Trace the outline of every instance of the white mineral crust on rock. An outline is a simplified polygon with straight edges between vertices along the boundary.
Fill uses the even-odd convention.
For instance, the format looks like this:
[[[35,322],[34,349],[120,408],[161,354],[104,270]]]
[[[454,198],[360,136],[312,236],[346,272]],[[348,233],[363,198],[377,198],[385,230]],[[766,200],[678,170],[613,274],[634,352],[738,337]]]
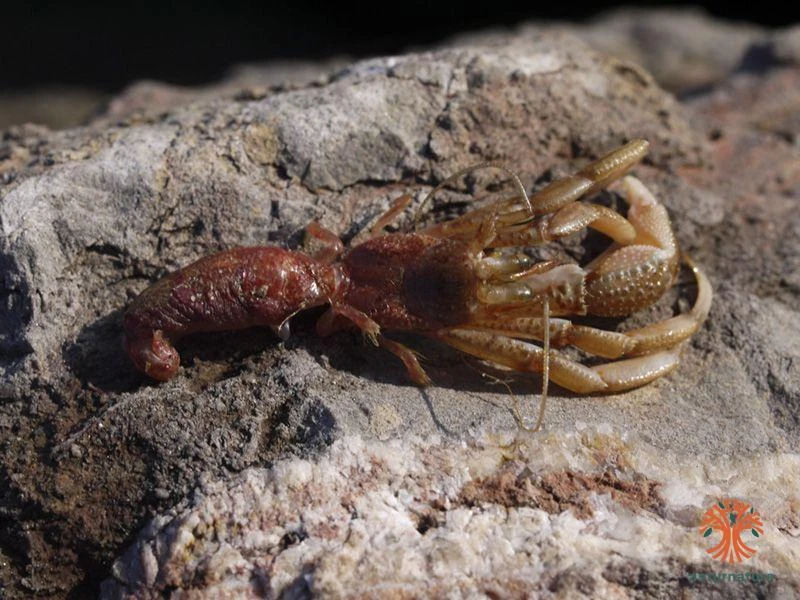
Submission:
[[[240,597],[427,597],[635,597],[624,574],[642,575],[663,592],[694,572],[753,572],[776,575],[772,593],[798,593],[800,566],[800,492],[794,483],[800,464],[799,454],[727,460],[698,458],[693,464],[682,463],[646,444],[593,429],[533,438],[516,451],[495,436],[460,444],[438,438],[366,442],[357,437],[344,437],[316,460],[287,459],[268,469],[249,469],[233,480],[206,483],[189,502],[155,519],[113,568],[113,577],[103,584],[103,598],[156,597],[177,587],[197,598]],[[700,516],[716,499],[712,492],[748,500],[763,515],[765,535],[748,541],[758,553],[743,565],[724,566],[709,558],[704,550],[714,544],[698,531]]]

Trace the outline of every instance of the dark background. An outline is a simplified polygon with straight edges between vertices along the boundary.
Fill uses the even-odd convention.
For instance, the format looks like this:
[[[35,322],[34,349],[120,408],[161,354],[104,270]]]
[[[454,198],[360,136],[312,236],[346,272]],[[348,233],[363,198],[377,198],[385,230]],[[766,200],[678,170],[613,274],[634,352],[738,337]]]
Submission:
[[[594,3],[591,9],[571,2],[538,2],[531,0],[521,5],[503,0],[485,0],[481,5],[454,0],[445,3],[402,1],[360,5],[338,2],[316,5],[298,1],[249,3],[232,1],[221,3],[200,2],[110,1],[101,5],[15,1],[0,8],[0,92],[53,84],[86,86],[112,93],[135,79],[150,78],[184,85],[217,80],[230,64],[281,58],[317,58],[339,54],[356,57],[399,52],[410,46],[434,43],[456,32],[537,19],[582,20],[615,6],[611,3]],[[788,3],[777,12],[752,2],[739,7],[733,2],[704,3],[707,11],[713,15],[778,27],[797,21],[799,11]],[[666,4],[639,2],[638,6]]]

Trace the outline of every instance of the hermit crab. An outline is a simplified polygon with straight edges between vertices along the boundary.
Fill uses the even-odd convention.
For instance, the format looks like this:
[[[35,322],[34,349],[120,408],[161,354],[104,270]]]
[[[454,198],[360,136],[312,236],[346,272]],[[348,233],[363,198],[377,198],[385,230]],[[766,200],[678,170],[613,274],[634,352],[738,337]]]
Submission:
[[[625,175],[647,152],[648,142],[637,139],[529,196],[516,176],[517,192],[450,220],[406,233],[384,233],[384,229],[412,202],[409,196],[400,197],[372,228],[366,240],[347,250],[336,235],[313,222],[306,229],[323,247],[313,255],[274,247],[234,248],[210,255],[161,279],[141,293],[128,308],[123,318],[124,346],[135,366],[154,379],[169,380],[179,368],[179,356],[173,344],[187,333],[267,326],[286,339],[292,315],[318,305],[330,306],[317,323],[318,334],[327,335],[343,327],[356,327],[377,345],[396,355],[404,364],[411,380],[421,386],[431,383],[414,350],[386,336],[388,332],[414,332],[439,340],[477,358],[518,371],[544,373],[544,396],[548,379],[579,394],[614,392],[639,387],[673,370],[678,365],[680,344],[696,332],[710,310],[712,291],[706,276],[685,256],[698,284],[697,300],[688,312],[632,331],[618,332],[572,323],[567,317],[579,315],[625,316],[653,304],[675,282],[681,258],[666,210],[637,178]],[[521,249],[554,241],[588,227],[610,237],[612,245],[586,266],[553,260],[535,261]],[[630,207],[626,217],[604,206],[581,201],[614,183]],[[569,345],[608,361],[589,367],[554,349]]]

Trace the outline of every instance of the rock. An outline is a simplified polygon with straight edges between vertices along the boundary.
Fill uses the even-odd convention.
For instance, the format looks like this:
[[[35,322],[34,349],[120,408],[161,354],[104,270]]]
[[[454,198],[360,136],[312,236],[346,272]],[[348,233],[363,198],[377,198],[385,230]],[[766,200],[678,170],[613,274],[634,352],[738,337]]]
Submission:
[[[771,45],[773,54],[776,60],[782,63],[787,63],[796,66],[800,63],[800,25],[796,24],[778,32],[773,36]]]
[[[0,130],[27,123],[34,123],[54,129],[74,127],[85,123],[101,111],[107,99],[107,94],[88,88],[73,86],[48,86],[36,88],[7,91],[0,91]]]
[[[678,93],[721,82],[735,69],[750,48],[769,39],[772,33],[764,28],[743,22],[727,21],[711,17],[698,7],[684,7],[680,9],[619,8],[600,15],[583,27],[582,37],[593,46],[616,56],[623,56],[640,64],[667,89]]]
[[[598,50],[634,62],[650,73],[663,87],[678,94],[721,82],[734,70],[752,47],[770,43],[774,37],[781,40],[780,46],[790,52],[791,43],[783,40],[785,34],[772,32],[756,25],[713,18],[699,7],[639,8],[635,7],[620,7],[600,14],[584,23],[562,22],[529,22],[513,28],[512,32],[490,31],[459,35],[450,43],[467,44],[478,43],[489,44],[495,41],[501,45],[510,37],[535,37],[543,31],[560,31],[579,37]]]
[[[686,103],[704,118],[706,128],[710,130],[716,127],[715,136],[723,126],[727,128],[748,129],[772,133],[782,137],[796,146],[800,143],[800,82],[797,67],[773,65],[767,74],[750,71],[738,72],[708,93],[690,99]]]
[[[583,399],[554,389],[541,442],[534,439],[514,478],[528,466],[545,475],[564,471],[556,459],[531,462],[539,446],[565,444],[565,455],[583,452],[571,439],[580,422],[631,435],[637,457],[665,452],[664,461],[624,472],[628,483],[643,473],[655,483],[678,486],[680,466],[741,460],[754,469],[774,463],[786,482],[770,501],[755,476],[731,490],[791,515],[793,449],[799,439],[796,259],[800,254],[800,220],[795,209],[800,185],[800,150],[784,132],[792,123],[763,128],[732,78],[721,106],[710,93],[682,105],[638,66],[599,53],[569,34],[547,31],[497,42],[363,61],[334,71],[249,93],[194,91],[173,101],[131,102],[79,128],[57,131],[30,125],[6,130],[0,146],[0,295],[5,309],[0,315],[0,582],[7,597],[90,595],[141,528],[147,526],[134,550],[117,562],[107,593],[153,589],[194,569],[161,552],[162,526],[186,532],[180,515],[213,515],[203,498],[219,498],[223,516],[231,496],[280,480],[277,469],[305,469],[406,450],[451,464],[443,473],[466,473],[467,458],[487,451],[495,463],[482,473],[498,473],[496,445],[468,442],[481,432],[513,429],[506,387],[487,387],[479,365],[444,347],[409,336],[406,342],[422,352],[435,385],[423,390],[410,385],[399,361],[346,332],[319,340],[312,330],[316,314],[300,315],[286,344],[262,329],[197,336],[180,345],[183,365],[177,378],[157,386],[134,371],[120,347],[120,315],[134,296],[165,273],[222,248],[270,243],[299,247],[305,224],[315,219],[350,240],[405,191],[419,199],[447,175],[480,161],[500,160],[519,171],[529,189],[566,173],[631,138],[651,140],[652,155],[636,171],[670,210],[681,246],[707,270],[717,291],[709,322],[684,350],[682,366],[672,376],[630,393]],[[673,554],[660,546],[652,562],[593,562],[521,585],[631,588],[635,578],[661,582],[671,591],[679,566],[697,565],[702,551]],[[231,544],[204,558],[208,588],[242,590],[231,565],[247,572],[275,547],[261,544],[253,554],[232,537]],[[563,501],[524,511],[517,532],[537,523],[573,536],[598,509],[594,499],[582,499],[578,517],[561,517]],[[622,329],[672,314],[693,295],[693,285],[680,285],[657,306],[619,324]],[[787,60],[764,71],[738,74],[794,92],[797,67]],[[466,190],[441,195],[465,203],[497,181],[481,172],[468,179]],[[578,459],[566,483],[584,488],[608,483]],[[530,542],[502,530],[475,543],[525,549]],[[692,488],[703,494],[728,493],[721,481],[697,471]],[[541,382],[522,377],[509,388],[528,404]],[[646,515],[640,523],[653,541],[672,528]],[[297,503],[278,507],[274,532],[299,515]],[[305,586],[296,562],[286,566],[286,585]],[[477,509],[460,495],[453,526]],[[569,251],[580,257],[593,242],[580,236],[568,243]],[[480,527],[497,527],[502,511],[493,507]],[[397,472],[433,475],[411,460]],[[310,557],[322,547],[316,537],[297,555]],[[644,487],[630,493],[658,513]],[[314,455],[345,436],[349,441],[319,459]],[[427,437],[439,435],[457,448],[447,452]],[[451,498],[477,477],[462,474]],[[773,531],[769,543],[781,548],[787,533]],[[432,547],[409,551],[409,560],[421,561]],[[268,471],[256,471],[287,455],[295,456]],[[387,490],[385,473],[367,485]],[[302,542],[289,535],[283,543],[287,551]],[[200,481],[205,491],[187,501]]]
[[[447,440],[407,438],[390,442],[368,442],[346,436],[315,460],[283,459],[269,469],[249,469],[231,480],[204,484],[188,502],[158,517],[145,528],[134,545],[113,565],[113,576],[102,585],[102,599],[155,598],[191,586],[192,598],[247,597],[482,597],[487,595],[550,598],[593,598],[676,597],[686,593],[707,597],[715,593],[728,598],[789,597],[798,594],[800,504],[789,488],[774,488],[778,482],[792,483],[800,466],[799,455],[717,458],[699,457],[689,464],[680,456],[607,431],[589,430],[538,437],[518,453],[499,447],[500,440],[488,438],[466,444]],[[764,518],[763,536],[742,538],[756,551],[739,583],[697,579],[725,575],[730,569],[709,562],[706,550],[714,545],[696,526],[704,511],[731,492],[747,498]]]
[[[191,87],[167,84],[159,81],[139,81],[129,86],[109,102],[105,110],[98,120],[105,119],[108,123],[131,118],[140,119],[146,115],[156,115],[195,102],[210,101],[222,99],[243,101],[262,99],[272,94],[326,83],[331,73],[344,67],[350,62],[343,58],[334,58],[327,61],[314,62],[294,61],[279,61],[245,64],[234,67],[220,81],[201,86]]]
[[[688,6],[656,8],[634,7],[616,8],[602,13],[584,23],[562,22],[529,22],[504,30],[490,30],[459,35],[447,41],[447,45],[495,44],[502,46],[510,40],[535,37],[544,32],[558,31],[579,37],[596,49],[634,63],[646,70],[661,86],[679,95],[705,94],[709,87],[721,83],[732,73],[744,69],[763,71],[775,64],[797,64],[800,53],[800,27],[794,26],[773,30],[740,21],[729,21],[709,16],[702,8]]]

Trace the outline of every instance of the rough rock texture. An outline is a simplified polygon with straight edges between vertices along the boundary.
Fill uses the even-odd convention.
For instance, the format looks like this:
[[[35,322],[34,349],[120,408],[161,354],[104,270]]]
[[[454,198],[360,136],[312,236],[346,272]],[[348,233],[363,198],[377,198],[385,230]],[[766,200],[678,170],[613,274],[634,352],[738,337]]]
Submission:
[[[707,87],[722,82],[731,72],[744,65],[753,65],[760,69],[764,66],[764,58],[771,55],[781,61],[796,62],[798,56],[797,27],[774,31],[747,23],[709,17],[700,7],[641,8],[625,7],[603,13],[584,23],[579,24],[568,22],[526,23],[514,28],[514,35],[521,37],[536,36],[545,31],[559,31],[578,36],[598,50],[635,62],[654,76],[662,87],[677,93],[705,92]],[[490,31],[459,35],[449,42],[454,44],[499,43],[506,36]]]
[[[708,598],[717,593],[726,598],[791,597],[800,594],[800,498],[780,485],[795,482],[800,456],[783,454],[746,458],[663,461],[675,455],[611,433],[591,430],[540,437],[519,449],[503,451],[495,438],[473,443],[413,439],[366,443],[350,436],[336,442],[328,453],[312,461],[297,459],[282,461],[270,469],[249,469],[229,482],[204,483],[185,505],[170,511],[149,523],[134,546],[113,566],[113,578],[104,583],[102,598],[157,598],[174,589],[186,590],[192,598],[246,597],[455,598],[495,597],[510,598]],[[762,537],[744,539],[757,553],[746,565],[726,568],[710,562],[705,551],[718,540],[704,538],[696,525],[718,496],[731,493],[748,498],[767,524]],[[707,573],[752,574],[746,582],[696,581],[691,578]]]
[[[487,385],[477,364],[446,348],[410,337],[407,342],[422,351],[435,385],[423,390],[410,385],[399,362],[347,332],[322,340],[313,335],[314,314],[297,318],[287,344],[263,330],[196,336],[180,345],[184,365],[177,379],[158,386],[135,373],[120,348],[120,313],[132,297],[166,272],[223,247],[269,243],[300,245],[302,227],[315,218],[349,240],[404,191],[419,196],[457,169],[484,160],[501,160],[520,172],[527,187],[535,187],[636,136],[652,141],[652,154],[636,172],[669,208],[681,246],[708,270],[717,294],[708,323],[685,350],[680,371],[645,388],[624,394],[582,399],[555,389],[547,417],[548,443],[568,445],[577,423],[603,424],[610,432],[631,432],[643,446],[658,448],[644,473],[655,485],[679,485],[675,466],[739,459],[760,467],[723,486],[712,474],[697,473],[697,494],[740,493],[769,502],[797,502],[800,485],[789,469],[800,438],[800,279],[800,159],[794,103],[799,90],[796,32],[782,32],[767,52],[746,53],[753,59],[718,87],[679,103],[639,66],[596,52],[568,33],[539,31],[452,49],[365,61],[320,76],[316,71],[286,86],[269,85],[219,97],[207,90],[152,106],[123,100],[85,127],[56,132],[32,125],[6,130],[0,146],[0,434],[0,585],[8,598],[92,594],[141,527],[188,496],[200,481],[210,482],[209,496],[276,473],[224,482],[249,467],[265,467],[284,453],[307,454],[344,435],[383,439],[437,434],[453,442],[479,431],[512,428],[507,388]],[[681,583],[673,555],[659,551],[639,568],[623,566],[611,575],[630,589],[654,575]],[[623,328],[672,314],[692,300],[693,286],[689,277],[657,306],[618,325]],[[151,580],[130,563],[134,554],[116,564],[125,584],[142,591]],[[491,181],[481,174],[448,199],[468,201]],[[540,382],[522,377],[510,387],[518,397],[532,398]],[[564,585],[577,586],[595,563],[577,561]],[[796,526],[772,532],[770,544],[797,543]],[[580,235],[566,245],[579,258],[598,241]],[[771,490],[762,470],[772,463],[787,479]],[[596,476],[578,474],[575,486],[600,485]],[[557,464],[536,463],[536,473],[558,473]],[[165,521],[161,518],[141,540],[143,545]],[[545,569],[533,585],[549,586]],[[543,524],[542,512],[523,517]],[[386,453],[378,444],[363,455]],[[586,500],[579,514],[596,509]],[[434,213],[449,214],[444,203]]]
[[[773,34],[764,28],[742,22],[726,21],[710,17],[697,7],[686,7],[679,9],[640,9],[622,8],[599,16],[582,27],[582,36],[593,46],[614,55],[627,57],[643,66],[668,90],[680,92],[720,82],[733,70],[751,48],[771,43]]]
[[[107,95],[88,88],[61,86],[48,86],[39,88],[11,91],[0,91],[0,130],[6,129],[14,125],[29,122],[41,124],[53,128],[73,127],[84,123],[90,118],[100,112],[107,99]]]
[[[49,86],[5,92],[0,90],[0,130],[26,123],[34,123],[54,129],[62,129],[87,124],[90,120],[96,125],[135,117],[142,112],[163,111],[198,100],[246,98],[262,97],[269,92],[285,91],[314,84],[323,84],[332,70],[345,66],[349,61],[343,58],[334,58],[326,61],[312,62],[293,60],[241,64],[231,68],[220,80],[204,86],[189,87],[148,80],[134,82],[110,100],[107,93],[88,88],[64,86]]]

